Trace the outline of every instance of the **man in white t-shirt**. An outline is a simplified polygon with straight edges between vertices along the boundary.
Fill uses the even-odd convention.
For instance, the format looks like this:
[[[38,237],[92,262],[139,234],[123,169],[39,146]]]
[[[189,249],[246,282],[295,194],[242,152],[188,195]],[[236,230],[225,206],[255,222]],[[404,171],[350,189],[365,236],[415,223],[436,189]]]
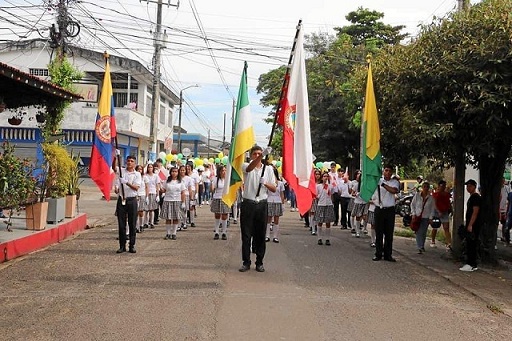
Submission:
[[[379,182],[379,184],[376,190],[378,199],[376,204],[375,213],[376,250],[373,260],[378,262],[382,259],[392,262],[396,262],[395,258],[392,257],[392,249],[395,220],[395,194],[399,192],[400,185],[399,181],[392,177],[393,167],[389,165],[384,166],[383,177]]]

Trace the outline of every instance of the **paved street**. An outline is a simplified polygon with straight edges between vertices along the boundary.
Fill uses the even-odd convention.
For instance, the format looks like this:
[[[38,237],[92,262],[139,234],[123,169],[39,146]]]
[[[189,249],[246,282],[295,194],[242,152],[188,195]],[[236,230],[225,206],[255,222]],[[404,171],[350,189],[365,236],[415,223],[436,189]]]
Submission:
[[[282,224],[281,244],[268,243],[265,261],[266,273],[257,273],[253,268],[247,273],[237,272],[241,262],[239,225],[230,225],[228,241],[213,240],[212,216],[207,205],[198,210],[197,226],[178,233],[178,240],[164,240],[164,225],[137,235],[137,254],[116,254],[117,244],[113,212],[114,202],[100,201],[98,192],[92,187],[83,190],[80,209],[88,214],[91,228],[71,239],[37,252],[0,265],[1,291],[0,334],[4,340],[303,340],[508,340],[512,332],[512,291],[510,271],[486,269],[468,274],[457,271],[459,264],[445,259],[441,249],[429,249],[425,255],[415,255],[412,240],[397,238],[395,248],[396,263],[371,261],[373,249],[369,248],[369,237],[358,239],[352,237],[349,231],[332,229],[332,246],[318,246],[295,212],[286,211]]]

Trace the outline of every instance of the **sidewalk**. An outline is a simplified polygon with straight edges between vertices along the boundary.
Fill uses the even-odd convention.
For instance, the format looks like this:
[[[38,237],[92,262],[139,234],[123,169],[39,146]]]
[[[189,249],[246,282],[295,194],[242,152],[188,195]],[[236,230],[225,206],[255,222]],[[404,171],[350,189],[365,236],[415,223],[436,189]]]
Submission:
[[[36,231],[27,229],[25,221],[25,211],[23,210],[18,213],[14,212],[12,219],[12,232],[8,232],[6,228],[6,218],[0,220],[1,225],[0,232],[0,263],[19,257],[62,241],[85,229],[93,227],[103,226],[110,223],[115,222],[114,215],[115,201],[108,202],[101,199],[102,195],[90,179],[85,179],[84,184],[81,188],[81,196],[78,201],[76,218],[66,218],[62,221],[56,224],[48,224],[44,230]]]

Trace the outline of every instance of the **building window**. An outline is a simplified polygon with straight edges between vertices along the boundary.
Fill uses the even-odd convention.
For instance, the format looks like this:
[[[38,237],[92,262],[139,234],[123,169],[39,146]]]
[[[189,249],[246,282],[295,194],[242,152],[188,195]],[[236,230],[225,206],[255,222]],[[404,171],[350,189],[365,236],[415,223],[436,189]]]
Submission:
[[[38,69],[30,68],[29,70],[29,74],[33,76],[42,77],[47,77],[49,76],[49,72],[48,69]]]
[[[168,113],[168,127],[173,128],[173,119],[172,110],[169,110]]]
[[[165,115],[166,111],[164,106],[162,105],[160,105],[160,118],[159,122],[162,124],[165,124],[166,120],[165,122]]]

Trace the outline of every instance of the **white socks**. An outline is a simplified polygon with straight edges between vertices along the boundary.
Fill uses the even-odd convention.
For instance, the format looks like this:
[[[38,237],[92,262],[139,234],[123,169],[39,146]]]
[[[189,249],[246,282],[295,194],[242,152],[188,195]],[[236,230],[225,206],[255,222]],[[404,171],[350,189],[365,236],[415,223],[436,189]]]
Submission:
[[[220,219],[215,219],[214,227],[214,231],[216,235],[217,234],[219,233],[219,229]]]
[[[271,224],[269,223],[267,223],[266,233],[266,237],[269,238],[270,234],[270,230]]]
[[[171,235],[171,230],[173,225],[169,224],[166,224],[166,230],[167,234],[166,232],[167,235]]]
[[[374,228],[371,228],[370,231],[372,243],[375,243],[376,241],[376,233]]]
[[[326,227],[325,229],[324,236],[325,234],[325,239],[328,240],[330,239],[331,231],[331,229]]]
[[[278,239],[279,239],[279,226],[278,224],[274,224],[273,229],[273,238]]]
[[[221,221],[222,227],[222,233],[225,234],[227,233],[227,220],[223,220]]]
[[[173,227],[173,233],[171,234],[175,235],[177,234],[178,226],[178,224],[174,224]]]

